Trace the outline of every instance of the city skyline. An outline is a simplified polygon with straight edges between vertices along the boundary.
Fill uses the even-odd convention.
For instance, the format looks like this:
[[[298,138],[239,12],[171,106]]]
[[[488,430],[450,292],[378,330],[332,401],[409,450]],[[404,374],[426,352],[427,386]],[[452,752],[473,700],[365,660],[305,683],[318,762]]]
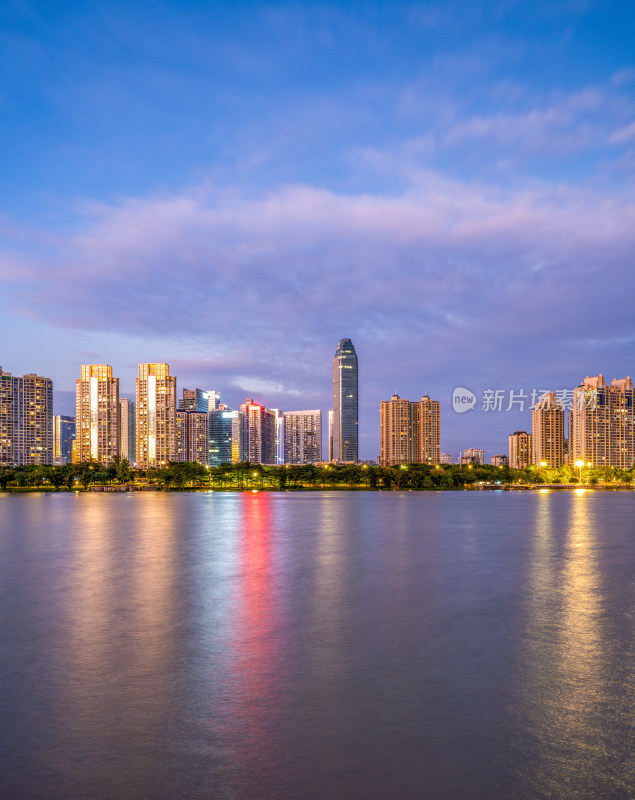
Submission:
[[[376,458],[378,403],[395,391],[405,397],[438,397],[442,406],[443,447],[456,453],[470,440],[476,413],[481,439],[474,445],[496,452],[511,430],[527,427],[522,414],[488,415],[479,411],[449,418],[447,399],[455,385],[478,391],[576,386],[581,376],[628,374],[635,339],[630,299],[635,294],[635,62],[630,41],[634,11],[630,2],[426,4],[425,6],[330,3],[272,8],[256,3],[221,8],[166,2],[156,9],[87,3],[81,12],[67,4],[6,3],[0,11],[5,122],[0,168],[0,341],[11,343],[14,354],[2,356],[7,370],[51,375],[63,415],[72,413],[77,363],[115,363],[122,386],[130,387],[138,362],[168,362],[184,385],[224,387],[224,395],[235,408],[246,396],[286,408],[330,408],[329,363],[334,342],[346,335],[353,340],[364,368],[360,376],[360,457]]]
[[[108,364],[81,365],[81,379],[76,379],[75,416],[62,414],[52,401],[54,393],[52,379],[32,373],[14,378],[0,366],[5,388],[30,377],[47,383],[47,407],[51,420],[50,464],[57,455],[57,434],[52,435],[59,419],[79,420],[77,440],[73,445],[73,461],[92,459],[106,464],[123,448],[128,449],[128,437],[134,432],[136,461],[139,443],[136,433],[144,416],[157,427],[154,434],[147,429],[142,447],[148,453],[144,461],[165,465],[170,460],[200,461],[203,453],[212,466],[228,447],[234,461],[247,459],[249,424],[239,436],[234,428],[238,411],[222,400],[218,390],[178,386],[178,376],[171,374],[169,363],[137,363],[135,402],[119,394],[119,379]],[[427,433],[432,449],[422,460],[429,463],[461,463],[464,453],[481,452],[482,464],[502,455],[517,464],[520,430],[510,433],[491,448],[473,448],[474,443],[482,443],[482,435],[470,432],[458,452],[457,462],[439,435],[443,409],[457,422],[482,399],[484,413],[506,412],[504,418],[524,415],[523,425],[531,431],[519,461],[556,467],[582,458],[598,465],[621,466],[635,462],[634,390],[630,376],[615,378],[608,384],[602,373],[594,377],[588,375],[575,386],[553,389],[486,390],[479,400],[463,387],[455,388],[446,404],[423,395],[421,403],[432,402],[435,420]],[[315,446],[322,451],[322,460],[397,463],[405,461],[403,453],[395,459],[381,455],[389,445],[384,435],[385,410],[395,405],[420,406],[396,395],[378,404],[377,456],[348,459],[331,452],[332,409],[327,409],[328,427],[322,428],[322,409],[293,411],[273,407],[250,398],[239,404],[241,414],[252,408],[272,417],[267,463],[296,463],[295,457],[287,462],[284,433],[286,417],[296,415],[311,418],[307,462],[316,461]],[[343,382],[357,395],[357,357],[351,339],[341,339],[333,363],[333,400],[335,405],[346,358],[354,360],[345,368],[354,370],[354,379]],[[574,431],[574,423],[587,426],[586,438],[593,436],[597,426],[605,426],[608,437],[601,456]],[[207,428],[212,423],[208,412],[219,412],[213,435]],[[142,396],[151,392],[154,400],[138,403],[141,376]],[[150,446],[163,450],[158,459],[148,457]],[[299,428],[297,446],[304,450],[303,435]],[[410,442],[414,463],[421,461]],[[161,394],[166,408],[161,411],[157,402]],[[193,417],[205,417],[204,429]],[[2,442],[9,431],[2,425]],[[598,402],[598,410],[586,404]],[[2,401],[13,402],[9,394]],[[474,423],[479,417],[467,415]],[[467,399],[468,409],[461,407]],[[257,449],[261,448],[259,432]],[[9,452],[3,443],[3,454]]]

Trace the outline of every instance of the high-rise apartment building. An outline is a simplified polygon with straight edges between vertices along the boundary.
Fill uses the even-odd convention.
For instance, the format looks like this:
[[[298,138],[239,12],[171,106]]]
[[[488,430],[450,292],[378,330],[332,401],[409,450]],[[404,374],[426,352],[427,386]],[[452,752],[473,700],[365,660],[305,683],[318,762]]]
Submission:
[[[388,401],[380,401],[380,449],[379,460],[381,466],[416,463],[435,464],[440,463],[440,402],[431,400],[426,394],[420,401],[412,402],[395,395]]]
[[[196,462],[206,467],[209,462],[209,416],[208,412],[191,411],[187,413],[187,445],[186,460],[190,462]]]
[[[346,338],[339,342],[333,362],[333,394],[332,459],[345,462],[358,462],[358,361],[355,349],[350,339]]]
[[[120,454],[122,458],[126,458],[131,466],[136,464],[136,411],[135,402],[125,398],[120,398]]]
[[[627,469],[635,465],[635,391],[630,377],[614,380],[608,385],[601,374],[595,377],[587,377],[574,391],[573,408],[570,417],[569,444],[569,463],[574,464],[578,459],[595,466],[610,466]]]
[[[554,392],[546,392],[538,401],[532,409],[532,463],[536,465],[544,464],[556,468],[564,464],[564,409]]]
[[[51,465],[53,461],[54,432],[53,425],[53,380],[32,373],[19,377],[3,371],[0,366],[0,466],[43,465]]]
[[[272,465],[276,464],[276,444],[277,416],[274,411],[266,408],[262,404],[255,403],[253,399],[248,399],[245,404],[241,404],[240,410],[244,415],[244,423],[246,451],[247,460],[253,463]]]
[[[328,460],[331,461],[333,460],[333,411],[332,409],[328,411]]]
[[[69,464],[72,460],[73,444],[75,439],[76,429],[75,417],[56,415],[54,418],[54,448],[53,463],[57,465]]]
[[[322,461],[322,415],[320,410],[309,410],[305,411],[296,411],[284,412],[284,464],[297,464],[316,463]]]
[[[459,463],[463,465],[484,465],[485,463],[484,449],[466,448],[460,456]]]
[[[166,466],[169,461],[175,460],[176,450],[176,377],[170,376],[168,363],[140,363],[138,367],[138,376],[136,380],[136,422],[137,468],[144,469]]]
[[[119,379],[112,376],[112,366],[104,364],[98,365],[82,365],[80,376],[76,381],[76,436],[73,451],[73,460],[77,462],[94,460],[102,464],[110,464],[119,453]]]
[[[0,467],[9,467],[13,466],[13,377],[11,373],[4,372],[0,366]]]
[[[522,469],[526,468],[530,465],[532,456],[531,434],[524,431],[516,431],[509,436],[509,466],[515,469]]]
[[[188,412],[179,408],[175,413],[175,446],[173,460],[177,462],[183,462],[187,461],[188,445]]]

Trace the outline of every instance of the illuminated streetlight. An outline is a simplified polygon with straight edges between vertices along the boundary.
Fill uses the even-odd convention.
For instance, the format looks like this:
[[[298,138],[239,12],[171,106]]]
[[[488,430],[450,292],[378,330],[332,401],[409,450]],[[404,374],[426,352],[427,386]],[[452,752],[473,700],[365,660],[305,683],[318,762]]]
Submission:
[[[543,461],[540,462],[540,467],[543,468],[545,468],[547,466],[547,462]]]
[[[578,460],[575,462],[575,466],[579,468],[579,481],[581,484],[581,470],[584,465],[584,461],[582,460]]]

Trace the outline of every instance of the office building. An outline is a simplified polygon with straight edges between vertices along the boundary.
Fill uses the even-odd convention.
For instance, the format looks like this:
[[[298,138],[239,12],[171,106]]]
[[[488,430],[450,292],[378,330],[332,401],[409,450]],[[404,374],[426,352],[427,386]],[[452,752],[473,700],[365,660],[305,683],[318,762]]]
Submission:
[[[18,377],[6,372],[0,367],[0,466],[49,465],[53,463],[54,434],[53,417],[53,380],[31,373]]]
[[[136,462],[136,411],[135,402],[125,398],[120,398],[120,413],[119,417],[120,429],[120,456],[127,459],[130,465],[134,466]]]
[[[426,394],[420,401],[411,401],[401,398],[396,394],[388,401],[380,401],[380,448],[379,461],[381,466],[389,466],[397,464],[412,464],[416,463],[435,464],[440,463],[440,402],[431,400]]]
[[[570,418],[569,445],[569,463],[573,465],[579,460],[591,464],[595,467],[606,466],[628,469],[635,465],[635,397],[633,384],[630,377],[613,380],[609,385],[601,374],[595,377],[587,377],[574,391],[573,407]]]
[[[76,429],[75,417],[56,415],[54,418],[54,446],[53,463],[58,466],[70,463],[72,462],[73,443],[75,439]]]
[[[509,436],[509,467],[516,469],[524,469],[530,466],[532,455],[531,434],[524,431],[516,431]]]
[[[175,460],[176,450],[176,377],[170,376],[168,363],[140,363],[138,367],[138,376],[136,380],[136,459],[138,468],[143,469],[166,466],[169,461]]]
[[[194,389],[183,389],[182,396],[178,404],[178,410],[191,411],[206,413],[218,409],[220,402],[220,394],[213,390],[204,390],[198,388]]]
[[[322,415],[320,410],[309,410],[305,411],[294,411],[284,412],[284,464],[296,464],[317,463],[322,461]]]
[[[277,415],[271,410],[256,402],[252,399],[248,399],[245,404],[241,405],[240,409],[244,416],[244,431],[246,450],[246,459],[250,462],[271,465],[276,464],[276,443]]]
[[[208,431],[209,439],[208,462],[210,466],[216,467],[222,464],[233,462],[233,438],[234,424],[240,415],[240,411],[232,411],[225,409],[216,409],[209,412],[208,419]],[[241,460],[237,451],[236,463]]]
[[[105,465],[110,464],[119,453],[119,379],[112,376],[112,366],[104,364],[81,365],[80,377],[76,381],[76,436],[73,448],[73,461],[80,462],[93,460]]]
[[[545,465],[555,468],[564,465],[564,409],[554,392],[547,392],[539,400],[532,409],[532,464],[537,465]]]
[[[333,411],[332,409],[328,411],[328,460],[331,461],[333,460]]]
[[[346,338],[339,342],[333,362],[333,412],[332,435],[332,460],[347,462],[358,462],[358,360],[352,341]]]

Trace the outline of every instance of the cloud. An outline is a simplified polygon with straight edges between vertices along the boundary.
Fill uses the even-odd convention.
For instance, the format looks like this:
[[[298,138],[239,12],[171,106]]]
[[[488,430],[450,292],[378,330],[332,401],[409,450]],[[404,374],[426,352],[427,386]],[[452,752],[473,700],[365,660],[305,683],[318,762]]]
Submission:
[[[635,137],[635,120],[628,125],[616,130],[609,136],[608,141],[613,144],[621,144],[632,141]]]

